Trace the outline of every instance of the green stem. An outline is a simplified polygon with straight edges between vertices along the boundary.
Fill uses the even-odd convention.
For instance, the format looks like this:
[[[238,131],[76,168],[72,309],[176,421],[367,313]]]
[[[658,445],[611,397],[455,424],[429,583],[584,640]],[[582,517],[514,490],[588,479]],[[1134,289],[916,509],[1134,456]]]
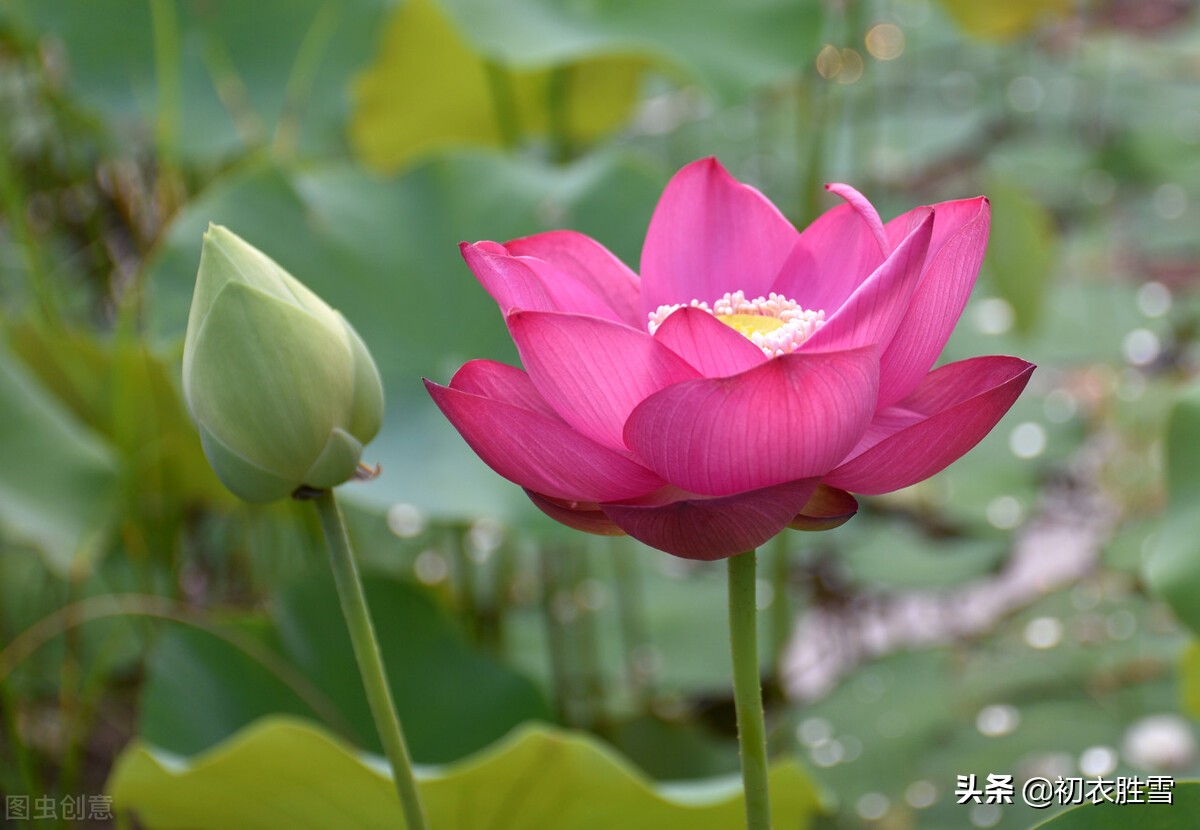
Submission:
[[[586,709],[587,727],[594,731],[602,731],[607,723],[606,691],[600,657],[599,636],[597,629],[595,612],[580,601],[580,593],[587,590],[594,575],[590,548],[586,544],[572,560],[575,567],[571,588],[576,600],[577,608],[575,622],[575,650],[579,658],[578,664],[580,676],[579,683]]]
[[[547,108],[550,142],[553,159],[557,164],[566,164],[573,158],[574,150],[571,137],[569,119],[569,96],[572,68],[568,64],[551,70],[547,84]]]
[[[328,3],[320,8],[301,43],[285,86],[283,111],[277,124],[272,150],[279,158],[290,159],[298,148],[306,107],[311,98],[312,90],[328,45],[337,28],[341,12],[336,4]]]
[[[649,712],[655,695],[653,672],[646,657],[651,644],[646,617],[646,605],[642,582],[643,578],[637,556],[639,552],[629,543],[617,550],[613,562],[616,584],[616,596],[619,624],[630,690],[641,712]]]
[[[8,231],[22,260],[29,283],[30,293],[37,306],[41,318],[52,329],[62,326],[62,313],[59,297],[48,267],[43,258],[41,244],[29,222],[26,195],[19,179],[18,171],[12,165],[12,145],[5,126],[0,126],[0,139],[4,139],[0,151],[0,205],[8,220]]]
[[[773,589],[770,618],[771,667],[770,674],[773,678],[776,686],[781,685],[782,673],[782,656],[790,636],[791,620],[791,611],[789,599],[790,564],[788,546],[788,534],[781,532],[774,540],[772,562],[772,583]]]
[[[464,620],[472,644],[478,645],[482,635],[482,628],[476,594],[476,569],[467,550],[467,528],[453,524],[447,531],[449,551],[452,559],[455,600],[460,618]]]
[[[566,636],[566,627],[556,611],[556,599],[562,586],[561,569],[561,551],[548,549],[545,545],[538,547],[542,613],[546,630],[547,646],[554,703],[559,722],[569,726],[577,725],[574,717],[572,686],[569,664],[570,651]]]
[[[34,752],[24,744],[18,731],[15,693],[1,681],[0,684],[0,737],[8,736],[9,740],[5,742],[11,749],[11,754],[15,760],[17,781],[10,781],[8,775],[10,768],[6,757],[10,752],[0,753],[0,761],[5,762],[0,769],[3,774],[0,778],[0,783],[10,792],[39,793],[43,791],[40,774],[38,774]]]
[[[392,769],[394,782],[404,814],[408,830],[425,830],[426,824],[417,789],[411,761],[391,694],[360,578],[340,511],[331,489],[317,493],[313,499],[329,547],[331,564],[339,597],[373,717]]]
[[[728,560],[729,621],[733,667],[734,692],[746,808],[747,830],[770,830],[766,737],[758,659],[756,589],[756,553],[752,550]]]
[[[515,148],[520,138],[521,128],[511,76],[507,70],[496,61],[486,60],[484,64],[487,81],[492,101],[499,140],[503,148],[510,151]]]
[[[181,52],[180,31],[174,4],[166,0],[150,0],[157,92],[157,119],[155,127],[155,135],[160,166],[168,170],[174,170],[177,154],[181,120]]]

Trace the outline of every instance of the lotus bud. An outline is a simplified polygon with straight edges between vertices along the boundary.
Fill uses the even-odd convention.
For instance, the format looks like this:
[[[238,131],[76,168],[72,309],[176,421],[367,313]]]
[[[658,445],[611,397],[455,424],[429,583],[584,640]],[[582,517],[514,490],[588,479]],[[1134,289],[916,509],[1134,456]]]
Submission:
[[[377,434],[382,420],[383,394],[380,376],[364,342],[343,317],[271,259],[224,227],[211,225],[206,233],[188,322],[183,359],[183,389],[189,411],[197,424],[206,456],[223,484],[245,501],[265,502],[284,497],[300,488],[329,489],[355,476],[364,446]]]

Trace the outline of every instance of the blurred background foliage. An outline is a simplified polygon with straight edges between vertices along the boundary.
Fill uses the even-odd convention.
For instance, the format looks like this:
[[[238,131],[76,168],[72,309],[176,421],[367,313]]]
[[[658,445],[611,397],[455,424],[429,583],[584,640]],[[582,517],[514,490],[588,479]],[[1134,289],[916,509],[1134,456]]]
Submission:
[[[511,810],[509,827],[584,821],[553,811],[584,792],[652,827],[727,825],[728,773],[737,769],[719,572],[618,540],[582,538],[551,524],[474,457],[423,394],[421,375],[443,381],[467,358],[517,359],[498,314],[458,257],[455,244],[570,226],[595,237],[634,266],[654,202],[672,171],[712,153],[803,225],[832,204],[823,182],[851,181],[891,217],[915,204],[986,193],[993,201],[992,239],[981,280],[943,359],[1013,352],[1040,364],[1029,390],[990,437],[952,469],[909,490],[864,502],[861,515],[836,532],[784,536],[764,553],[760,598],[781,826],[856,828],[1026,828],[1046,815],[1020,806],[955,804],[956,775],[1196,775],[1200,682],[1200,398],[1196,382],[1200,265],[1200,32],[1193,0],[747,0],[511,0],[258,0],[10,0],[0,10],[0,785],[5,794],[109,793],[152,826],[229,826],[230,816],[197,803],[196,791],[254,798],[266,766],[315,777],[316,792],[356,792],[335,813],[358,827],[387,819],[375,772],[336,743],[378,750],[325,571],[314,518],[296,503],[249,509],[224,492],[208,469],[179,394],[179,355],[204,226],[222,222],[269,254],[350,318],[375,355],[389,396],[385,432],[367,449],[385,475],[344,490],[386,656],[417,761],[448,765],[426,787],[441,826],[472,827],[461,793],[478,793],[477,810]],[[519,763],[543,765],[535,798],[515,807]],[[274,791],[255,820],[272,827],[274,806],[298,795]],[[304,826],[329,826],[315,805]],[[180,761],[213,750],[208,767]]]

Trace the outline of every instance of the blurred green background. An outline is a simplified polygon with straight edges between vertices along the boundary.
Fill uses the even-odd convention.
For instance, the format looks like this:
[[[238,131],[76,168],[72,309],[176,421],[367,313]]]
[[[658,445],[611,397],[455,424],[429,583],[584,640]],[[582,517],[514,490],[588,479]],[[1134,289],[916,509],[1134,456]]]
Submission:
[[[184,798],[154,800],[162,751],[189,758],[269,714],[297,716],[301,733],[378,750],[342,629],[314,517],[300,503],[249,509],[225,493],[209,470],[179,395],[179,360],[203,228],[218,221],[266,252],[345,314],[369,345],[386,383],[388,420],[366,457],[384,466],[378,481],[342,488],[416,760],[451,765],[531,722],[586,730],[644,772],[631,811],[655,781],[689,781],[711,798],[736,768],[721,569],[558,528],[479,462],[425,396],[421,375],[443,382],[470,357],[517,361],[500,316],[457,255],[456,243],[569,227],[589,233],[635,267],[651,210],[668,177],[688,160],[714,154],[802,226],[835,203],[822,184],[849,181],[890,217],[916,205],[986,193],[994,205],[990,247],[981,278],[943,360],[1010,352],[1040,364],[1026,394],[982,445],[946,472],[909,490],[868,501],[850,524],[825,534],[788,533],[761,554],[760,604],[773,750],[801,766],[781,767],[792,826],[843,828],[1026,828],[1048,815],[1019,805],[956,805],[957,775],[1197,777],[1200,688],[1200,400],[1197,383],[1200,264],[1200,29],[1193,0],[692,0],[350,0],[64,0],[0,5],[0,782],[3,794],[109,794],[152,826],[222,826]],[[564,763],[542,784],[551,799],[574,790]],[[375,807],[362,800],[345,826],[370,826]],[[651,826],[703,826],[656,813]],[[341,770],[320,748],[305,763]],[[355,760],[342,773],[354,782],[370,772]]]

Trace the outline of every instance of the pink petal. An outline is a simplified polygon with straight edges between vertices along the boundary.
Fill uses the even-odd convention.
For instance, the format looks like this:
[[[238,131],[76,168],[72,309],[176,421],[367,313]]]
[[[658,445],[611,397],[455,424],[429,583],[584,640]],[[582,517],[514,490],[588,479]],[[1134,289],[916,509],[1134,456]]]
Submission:
[[[909,308],[910,301],[919,283],[934,222],[932,211],[898,246],[893,253],[854,292],[803,345],[804,350],[848,349],[868,345],[878,345],[881,351],[891,341]]]
[[[707,499],[680,492],[670,488],[646,499],[667,503],[655,504],[600,504],[601,509],[627,533],[647,545],[684,558],[699,560],[714,560],[729,557],[757,548],[782,531],[809,499],[817,483],[816,479],[806,479],[724,497]]]
[[[990,208],[987,199],[981,198],[943,203],[935,206],[934,228],[923,276],[913,296],[904,319],[881,359],[880,406],[888,406],[909,394],[922,380],[941,352],[960,316],[975,282],[986,248],[990,222]],[[888,223],[889,234],[897,232],[916,219],[914,211]]]
[[[460,368],[450,382],[450,388],[475,395],[489,398],[536,412],[556,420],[562,420],[539,394],[527,374],[520,369],[493,361],[480,359],[469,361]]]
[[[882,255],[887,257],[894,246],[889,240],[881,219],[877,211],[867,198],[854,188],[849,185],[840,183],[831,183],[826,185],[826,190],[837,195],[846,201],[858,214],[865,223],[878,244]]]
[[[883,263],[885,258],[876,239],[858,211],[851,204],[842,204],[821,215],[800,234],[799,240],[781,267],[771,290],[798,302],[805,308],[825,311],[828,315],[842,306],[857,287]]]
[[[723,496],[823,474],[833,468],[858,441],[874,413],[877,388],[877,349],[870,347],[850,351],[818,353],[797,352],[777,358],[730,378],[689,380],[671,386],[647,398],[630,414],[624,433],[626,443],[644,463],[669,482],[697,494]]]
[[[654,338],[668,347],[706,377],[724,377],[739,373],[765,362],[768,358],[762,350],[747,338],[709,313],[695,308],[682,308],[672,313],[655,332]]]
[[[643,319],[663,304],[688,303],[693,299],[711,302],[727,293],[741,289],[751,298],[767,294],[779,270],[797,240],[797,231],[768,199],[756,189],[735,180],[715,158],[705,158],[685,166],[669,182],[655,210],[645,240],[641,262]]]
[[[611,448],[624,450],[623,427],[630,412],[646,397],[674,383],[698,377],[698,373],[681,358],[645,332],[595,317],[539,312],[516,312],[508,316],[508,325],[524,365],[539,393],[560,416],[584,435]]]
[[[505,314],[515,309],[581,313],[619,321],[619,315],[599,297],[578,280],[546,262],[528,257],[514,257],[502,246],[493,242],[480,242],[475,244],[461,243],[460,250],[470,269]]]
[[[825,477],[825,484],[858,493],[877,494],[900,489],[932,476],[966,453],[986,436],[1013,404],[1029,380],[1034,365],[1018,358],[1003,356],[984,356],[946,365],[929,374],[915,392],[895,407],[880,412],[876,421],[890,421],[894,431],[875,429],[871,431],[876,442],[872,445],[860,444],[852,458]]]
[[[425,384],[434,401],[480,458],[499,475],[524,487],[561,499],[591,502],[632,498],[657,489],[663,483],[654,474],[619,454],[592,442],[560,421],[511,404],[442,386],[427,380]]]
[[[624,530],[618,526],[600,509],[598,504],[587,502],[570,502],[552,498],[526,488],[525,492],[535,506],[552,519],[573,529],[598,535],[615,536],[626,535]]]
[[[821,531],[833,529],[843,524],[855,515],[858,509],[858,502],[850,493],[822,484],[816,489],[809,501],[789,524],[792,529],[807,531]]]
[[[536,258],[551,264],[577,280],[605,302],[617,315],[620,320],[636,328],[645,327],[646,318],[641,309],[640,290],[640,278],[617,257],[599,243],[584,234],[568,230],[555,230],[510,241],[503,246],[514,256]]]

